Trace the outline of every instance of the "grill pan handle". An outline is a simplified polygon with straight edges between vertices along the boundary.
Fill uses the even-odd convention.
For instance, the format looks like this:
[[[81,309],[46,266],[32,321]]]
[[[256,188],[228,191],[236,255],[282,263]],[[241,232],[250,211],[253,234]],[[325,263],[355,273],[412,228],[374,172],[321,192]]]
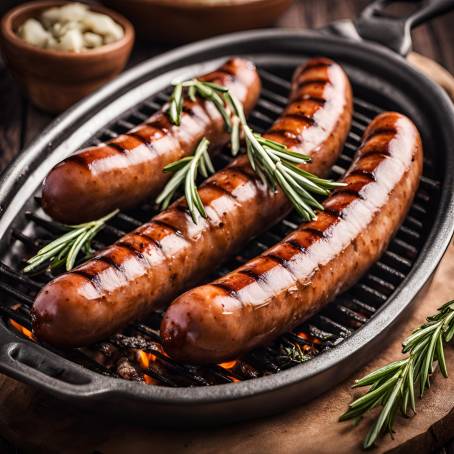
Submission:
[[[403,56],[406,56],[411,49],[412,45],[411,34],[411,29],[454,8],[454,0],[428,0],[426,4],[411,14],[403,17],[397,17],[386,14],[385,9],[388,5],[399,2],[399,0],[375,0],[363,10],[359,18],[355,23],[356,30],[360,38],[373,41],[378,42],[393,50]],[[414,0],[403,0],[410,3]]]
[[[108,389],[101,377],[94,373],[67,360],[28,341],[23,341],[11,333],[1,323],[0,328],[0,371],[12,377],[37,387],[51,394],[76,400],[82,397],[86,397],[106,393]]]

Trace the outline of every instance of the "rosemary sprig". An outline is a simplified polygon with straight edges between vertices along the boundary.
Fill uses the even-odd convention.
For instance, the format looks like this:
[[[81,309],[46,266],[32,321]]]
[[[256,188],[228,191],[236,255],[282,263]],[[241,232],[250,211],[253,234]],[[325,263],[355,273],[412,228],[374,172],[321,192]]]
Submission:
[[[203,177],[207,178],[209,173],[213,173],[215,171],[209,156],[208,149],[209,141],[204,137],[199,143],[193,155],[185,157],[164,167],[164,172],[174,172],[174,174],[155,201],[160,204],[162,209],[166,209],[180,185],[184,184],[185,195],[190,213],[194,222],[197,223],[197,211],[202,217],[206,218],[206,213],[202,202],[198,193],[196,183],[197,175],[199,170]]]
[[[280,345],[280,355],[277,357],[282,360],[286,366],[292,366],[290,365],[300,364],[309,360],[311,356],[303,352],[303,351],[300,345],[295,343],[288,343],[288,345]]]
[[[253,169],[261,179],[263,183],[269,186],[271,190],[275,190],[276,186],[280,186],[303,220],[313,220],[316,215],[314,209],[323,210],[323,206],[318,202],[312,194],[327,196],[331,189],[345,184],[319,178],[314,175],[299,168],[298,165],[309,161],[310,157],[291,150],[279,143],[265,138],[253,131],[247,123],[242,104],[228,89],[216,84],[193,79],[189,81],[176,84],[170,102],[168,113],[170,119],[175,125],[180,125],[184,92],[187,88],[189,98],[194,99],[197,95],[212,102],[223,117],[226,129],[231,135],[231,149],[234,156],[240,151],[240,135],[245,137],[247,155]]]
[[[410,408],[414,414],[416,410],[415,396],[416,392],[422,397],[426,389],[430,387],[430,380],[434,370],[434,364],[438,363],[441,372],[444,377],[448,376],[447,368],[444,353],[444,344],[448,343],[454,338],[454,300],[440,307],[437,314],[427,317],[426,322],[418,328],[404,341],[402,352],[409,354],[406,358],[389,364],[356,381],[353,387],[370,386],[368,392],[350,404],[348,410],[340,417],[340,421],[352,419],[357,423],[366,412],[378,406],[383,407],[363,443],[364,448],[369,448],[374,444],[380,434],[384,432],[393,433],[393,426],[395,418],[400,408],[401,415],[408,416]]]
[[[92,253],[91,242],[96,235],[105,225],[108,220],[117,214],[119,211],[118,209],[97,220],[77,225],[63,225],[62,227],[68,231],[60,237],[48,244],[37,252],[38,253],[27,261],[27,266],[22,270],[26,273],[33,271],[45,263],[49,263],[48,264],[52,270],[64,264],[67,271],[72,269],[81,250],[87,256]]]

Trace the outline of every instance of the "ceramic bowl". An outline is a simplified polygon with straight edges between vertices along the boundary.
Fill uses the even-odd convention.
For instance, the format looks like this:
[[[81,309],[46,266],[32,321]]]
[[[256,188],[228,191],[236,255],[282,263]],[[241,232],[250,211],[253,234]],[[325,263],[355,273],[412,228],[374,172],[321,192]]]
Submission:
[[[258,28],[268,26],[276,21],[281,14],[290,6],[293,0],[102,0],[104,4],[119,11],[131,20],[139,35],[155,42],[176,43],[187,42],[236,31]]]
[[[103,7],[91,5],[91,10],[106,14],[123,27],[125,34],[120,40],[103,46],[99,48],[78,53],[40,48],[27,43],[17,35],[17,30],[28,18],[39,17],[42,11],[54,6],[60,6],[68,2],[47,0],[29,2],[18,6],[9,11],[2,19],[0,25],[0,44],[3,56],[10,70],[23,87],[32,102],[40,109],[53,113],[59,113],[98,88],[117,75],[124,67],[130,54],[134,40],[134,30],[130,22],[120,14]]]

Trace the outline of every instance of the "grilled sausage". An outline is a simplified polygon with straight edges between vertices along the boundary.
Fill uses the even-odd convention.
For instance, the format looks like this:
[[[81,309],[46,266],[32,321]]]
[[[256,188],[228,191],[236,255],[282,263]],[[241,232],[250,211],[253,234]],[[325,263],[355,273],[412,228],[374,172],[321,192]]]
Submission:
[[[143,318],[152,310],[167,303],[186,288],[208,274],[225,259],[241,247],[248,239],[279,219],[289,211],[290,205],[281,191],[273,194],[260,181],[249,166],[247,158],[243,155],[207,180],[198,190],[207,214],[207,219],[199,218],[197,225],[192,220],[183,197],[146,224],[127,235],[93,259],[46,285],[35,300],[33,311],[33,330],[39,338],[52,344],[64,346],[79,346],[88,344],[108,336],[135,319]],[[339,65],[325,59],[314,59],[295,73],[289,105],[266,136],[310,155],[312,159],[304,168],[319,175],[325,175],[340,153],[350,126],[352,105],[351,90],[347,77]]]
[[[300,324],[355,283],[380,256],[404,219],[418,186],[422,168],[422,146],[418,131],[409,119],[397,113],[385,113],[378,116],[367,129],[353,164],[342,180],[348,185],[335,191],[324,203],[324,211],[319,213],[316,220],[302,225],[279,243],[248,263],[229,274],[211,283],[188,291],[173,302],[165,314],[161,326],[161,334],[166,351],[176,359],[190,363],[216,363],[233,359],[258,346],[264,345]]]
[[[152,201],[170,177],[167,173],[161,172],[164,166],[193,152],[197,144],[205,135],[211,143],[211,150],[219,148],[229,140],[222,117],[212,103],[199,99],[194,102],[187,98],[184,103],[180,126],[172,125],[165,111],[167,105],[144,123],[104,144],[82,150],[66,159],[55,167],[48,175],[43,184],[42,193],[43,208],[53,218],[61,222],[72,224],[93,220],[107,214],[117,208],[123,209],[137,205],[145,200]],[[242,102],[247,113],[254,107],[260,91],[260,81],[255,66],[249,61],[238,58],[234,58],[229,60],[217,70],[201,77],[201,80],[213,82],[227,87]]]

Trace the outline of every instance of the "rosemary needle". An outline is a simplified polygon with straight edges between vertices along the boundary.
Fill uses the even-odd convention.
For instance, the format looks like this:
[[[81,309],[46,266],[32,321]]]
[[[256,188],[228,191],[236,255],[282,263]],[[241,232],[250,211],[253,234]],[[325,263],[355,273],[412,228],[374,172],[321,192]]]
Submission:
[[[63,225],[67,232],[38,251],[36,255],[26,261],[27,265],[23,270],[26,274],[35,270],[42,265],[46,263],[53,269],[64,264],[67,271],[72,269],[81,251],[87,256],[92,252],[91,246],[91,242],[96,235],[105,225],[105,223],[120,211],[116,210],[97,220],[77,225]]]
[[[210,159],[208,151],[209,141],[204,137],[199,143],[193,155],[183,158],[164,167],[164,172],[174,172],[174,174],[155,201],[160,204],[162,209],[166,209],[180,185],[184,185],[184,191],[190,213],[195,224],[197,221],[197,211],[204,219],[206,215],[204,207],[197,190],[196,181],[199,170],[203,177],[207,178],[209,173],[214,173],[214,168]]]
[[[351,419],[358,421],[367,411],[379,406],[383,407],[363,443],[364,449],[373,446],[380,434],[384,432],[392,433],[394,421],[399,409],[402,415],[407,416],[410,408],[415,414],[416,410],[415,393],[418,388],[420,398],[430,385],[430,378],[434,371],[434,363],[438,362],[440,371],[444,377],[448,376],[447,368],[444,353],[444,345],[450,342],[454,336],[454,300],[440,307],[437,314],[427,317],[426,322],[418,328],[404,341],[402,352],[409,354],[406,358],[391,363],[371,373],[354,383],[354,387],[370,386],[368,391],[349,405],[349,409],[340,418],[340,422]]]
[[[303,220],[312,220],[316,217],[315,209],[323,210],[323,206],[316,200],[312,194],[325,196],[329,194],[330,190],[343,184],[320,178],[299,168],[298,165],[309,161],[310,157],[292,150],[279,143],[265,138],[253,131],[247,123],[242,104],[228,89],[217,84],[194,79],[189,81],[176,84],[169,103],[168,115],[173,124],[180,125],[184,90],[187,89],[189,98],[193,100],[198,96],[213,102],[223,118],[226,130],[231,134],[231,149],[233,157],[239,152],[241,134],[245,139],[247,156],[253,169],[265,184],[273,190],[279,185]],[[180,175],[175,175],[174,186],[178,186],[177,182],[181,183],[184,177]],[[186,195],[190,192],[186,189]],[[192,203],[188,198],[188,204]]]

